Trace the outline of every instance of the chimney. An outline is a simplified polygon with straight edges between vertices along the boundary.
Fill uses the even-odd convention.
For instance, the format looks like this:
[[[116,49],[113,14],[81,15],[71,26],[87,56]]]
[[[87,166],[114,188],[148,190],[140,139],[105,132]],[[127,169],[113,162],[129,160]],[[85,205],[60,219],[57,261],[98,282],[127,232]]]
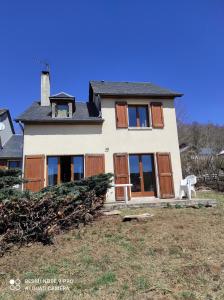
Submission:
[[[50,76],[49,71],[42,71],[41,74],[41,106],[49,106],[50,104],[50,99],[49,101],[50,93]]]

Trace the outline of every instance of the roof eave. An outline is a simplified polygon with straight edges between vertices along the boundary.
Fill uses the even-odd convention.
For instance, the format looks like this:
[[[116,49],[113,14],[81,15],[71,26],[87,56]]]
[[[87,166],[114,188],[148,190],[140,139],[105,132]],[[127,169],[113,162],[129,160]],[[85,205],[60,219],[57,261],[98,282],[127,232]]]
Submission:
[[[58,120],[60,119],[44,120],[35,120],[19,119],[15,119],[16,122],[21,122],[25,124],[60,124],[102,124],[104,121],[104,119],[94,120],[85,120],[87,119],[79,120],[70,119],[68,120],[64,119]]]
[[[124,97],[128,98],[129,97],[136,97],[140,98],[142,97],[163,98],[170,98],[181,97],[185,94],[178,93],[174,94],[122,94],[108,93],[104,93],[94,92],[94,95],[98,95],[108,97]]]
[[[3,156],[5,155],[1,156],[0,154],[0,159],[22,159],[23,155],[17,155],[7,156],[9,155]]]
[[[49,97],[50,102],[57,101],[66,101],[70,102],[71,101],[75,101],[75,97],[65,97],[67,98],[63,97]]]

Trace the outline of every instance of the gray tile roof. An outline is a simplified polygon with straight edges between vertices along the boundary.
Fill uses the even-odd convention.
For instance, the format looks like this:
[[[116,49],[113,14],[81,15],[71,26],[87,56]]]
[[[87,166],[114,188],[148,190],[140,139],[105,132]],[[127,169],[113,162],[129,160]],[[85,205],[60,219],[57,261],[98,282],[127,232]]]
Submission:
[[[148,82],[121,82],[99,81],[90,81],[90,85],[93,89],[93,93],[97,94],[106,95],[123,95],[130,96],[128,95],[145,96],[174,96],[172,97],[183,96],[180,93],[163,88]]]
[[[0,117],[2,117],[7,118],[7,116],[10,123],[11,129],[13,134],[15,134],[14,126],[12,120],[11,115],[8,109],[0,109]],[[6,116],[4,115],[6,112]],[[2,120],[0,120],[0,121],[4,121]]]
[[[94,103],[79,102],[75,102],[76,109],[74,113],[72,118],[52,118],[51,113],[51,106],[41,106],[39,102],[34,102],[26,111],[16,118],[16,121],[29,122],[42,122],[59,123],[63,122],[70,123],[80,123],[84,122],[101,123],[104,121],[101,117],[98,117],[99,113]]]
[[[15,134],[11,136],[11,137],[6,143],[3,147],[3,149],[0,149],[0,159],[3,158],[20,158],[22,157],[23,149],[23,135],[19,135]]]

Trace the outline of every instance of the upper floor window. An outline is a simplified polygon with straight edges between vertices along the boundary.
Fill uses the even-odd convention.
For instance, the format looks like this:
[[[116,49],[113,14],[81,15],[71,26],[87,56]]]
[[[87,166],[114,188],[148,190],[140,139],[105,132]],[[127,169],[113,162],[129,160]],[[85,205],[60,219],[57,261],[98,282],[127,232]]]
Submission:
[[[129,127],[149,127],[149,113],[148,106],[146,105],[128,105],[128,113],[129,123]]]
[[[69,107],[68,103],[58,104],[60,103],[56,104],[55,109],[55,117],[64,118],[69,117]]]

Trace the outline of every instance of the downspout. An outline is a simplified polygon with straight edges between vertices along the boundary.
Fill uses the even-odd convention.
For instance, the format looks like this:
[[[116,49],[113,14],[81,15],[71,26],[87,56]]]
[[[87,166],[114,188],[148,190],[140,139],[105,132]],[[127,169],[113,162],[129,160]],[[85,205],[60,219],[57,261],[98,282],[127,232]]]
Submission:
[[[18,123],[20,127],[23,134],[23,142],[22,157],[22,178],[24,178],[25,161],[24,156],[24,127],[21,121],[18,121]],[[24,184],[23,182],[21,186],[22,190],[23,192],[24,190]]]

